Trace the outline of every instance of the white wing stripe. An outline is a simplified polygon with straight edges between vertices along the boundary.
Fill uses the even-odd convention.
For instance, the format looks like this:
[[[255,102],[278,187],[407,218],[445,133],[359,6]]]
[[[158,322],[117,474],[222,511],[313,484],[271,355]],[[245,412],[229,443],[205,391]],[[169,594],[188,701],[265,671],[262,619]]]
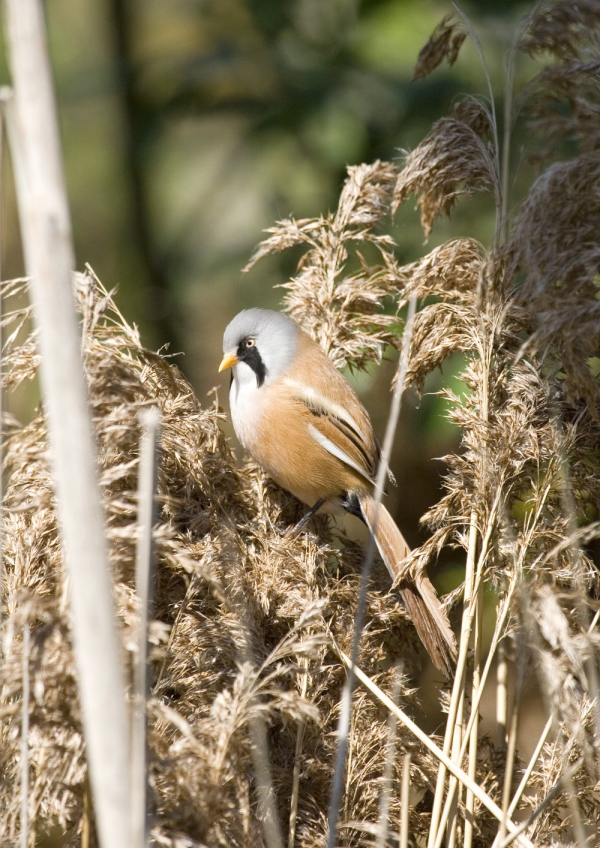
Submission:
[[[282,382],[295,390],[308,401],[314,403],[342,421],[351,426],[362,439],[364,443],[367,441],[365,435],[352,416],[344,408],[328,399],[310,387],[289,378],[285,378]]]
[[[311,436],[323,447],[331,454],[355,470],[367,481],[372,482],[370,478],[363,468],[362,468],[355,462],[340,448],[336,445],[313,425],[309,423],[308,429]]]

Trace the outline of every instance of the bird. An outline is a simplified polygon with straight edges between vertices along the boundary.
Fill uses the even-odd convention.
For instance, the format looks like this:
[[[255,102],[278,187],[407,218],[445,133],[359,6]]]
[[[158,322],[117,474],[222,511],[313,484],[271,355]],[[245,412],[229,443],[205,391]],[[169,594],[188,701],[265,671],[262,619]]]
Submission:
[[[238,440],[259,466],[279,485],[310,508],[293,530],[298,531],[319,511],[333,514],[347,512],[361,519],[374,536],[377,547],[393,581],[399,578],[398,588],[407,611],[435,666],[449,678],[456,658],[456,642],[446,613],[428,577],[423,574],[413,579],[401,575],[401,565],[411,551],[399,528],[383,504],[379,505],[376,518],[375,483],[380,455],[380,447],[367,411],[350,385],[317,343],[288,314],[263,308],[249,308],[238,313],[226,327],[223,339],[223,357],[218,372],[231,368],[230,407],[233,426]]]

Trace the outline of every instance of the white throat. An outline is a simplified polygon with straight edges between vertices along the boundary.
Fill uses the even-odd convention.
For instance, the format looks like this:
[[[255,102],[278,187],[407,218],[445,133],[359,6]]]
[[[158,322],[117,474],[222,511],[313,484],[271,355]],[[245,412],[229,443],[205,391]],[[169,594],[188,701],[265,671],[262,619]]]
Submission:
[[[257,378],[255,373],[245,362],[239,362],[233,368],[233,378],[230,389],[230,405],[232,421],[237,437],[244,448],[251,450],[250,442],[252,435],[256,430],[262,404],[261,391],[257,384]]]

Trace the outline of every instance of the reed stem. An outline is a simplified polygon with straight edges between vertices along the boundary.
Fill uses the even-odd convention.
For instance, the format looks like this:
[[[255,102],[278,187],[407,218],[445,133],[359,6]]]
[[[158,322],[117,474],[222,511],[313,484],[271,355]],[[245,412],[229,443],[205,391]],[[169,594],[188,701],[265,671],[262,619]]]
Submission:
[[[401,819],[399,839],[399,848],[408,848],[409,835],[410,813],[409,799],[410,797],[410,777],[411,757],[411,753],[405,753],[403,761],[403,766],[401,790]]]
[[[5,0],[7,42],[14,94],[6,113],[22,240],[41,357],[40,370],[44,409],[48,427],[61,538],[69,583],[71,622],[84,733],[101,848],[130,848],[129,740],[121,650],[117,634],[114,606],[96,464],[96,455],[81,354],[81,344],[72,285],[72,274],[75,263],[69,212],[62,163],[57,116],[41,0]]]
[[[152,529],[155,521],[156,507],[155,495],[157,479],[158,440],[161,416],[157,408],[140,411],[139,418],[142,427],[138,479],[138,517],[136,563],[136,590],[139,606],[137,645],[134,659],[131,728],[131,793],[132,815],[132,848],[146,848],[148,841],[147,783],[147,713],[146,704],[149,693],[148,674],[148,625],[152,594],[154,563]]]
[[[482,683],[481,676],[481,654],[483,599],[483,584],[479,585],[477,593],[475,612],[472,690],[471,704],[472,718],[469,734],[468,732],[469,746],[468,774],[472,781],[476,779],[477,764],[480,688]],[[463,848],[471,848],[473,839],[474,829],[475,798],[471,792],[467,789],[465,803],[465,814]],[[462,756],[459,760],[459,765],[461,764]]]
[[[458,661],[454,680],[444,739],[443,752],[445,759],[449,756],[454,735],[454,731],[464,686],[470,633],[473,612],[472,603],[477,535],[476,514],[474,510],[471,515],[464,590],[464,606],[462,619]],[[446,767],[443,761],[440,761],[433,806],[428,842],[428,848],[435,848],[442,810],[444,798],[443,794],[446,775]]]
[[[289,823],[288,848],[294,848],[295,842],[297,816],[299,797],[300,771],[300,761],[305,728],[305,720],[301,718],[298,723],[294,761]],[[302,664],[304,669],[301,675],[301,694],[303,698],[306,697],[308,686],[308,658],[302,658]]]
[[[375,502],[372,526],[370,532],[362,569],[358,603],[352,647],[352,658],[346,683],[342,694],[337,732],[338,741],[328,819],[327,848],[334,848],[336,840],[337,823],[342,800],[349,732],[351,723],[352,698],[355,682],[354,670],[357,662],[360,642],[366,611],[367,592],[375,549],[375,536],[378,520],[378,516],[388,472],[392,448],[400,412],[402,396],[407,373],[414,318],[416,310],[416,294],[410,296],[398,370],[393,392],[392,401],[380,458],[375,487]]]
[[[489,811],[498,821],[502,821],[502,810],[477,783],[471,780],[465,772],[456,765],[448,755],[431,740],[429,736],[422,731],[361,669],[354,665],[354,673],[358,681],[392,712],[396,715],[399,720],[436,758],[453,775],[466,787],[471,789],[475,796]],[[337,651],[344,665],[349,668],[353,665],[351,659],[339,649]],[[520,835],[521,843],[529,848],[534,848],[530,840]],[[516,829],[516,825],[512,821],[507,821],[507,829],[512,834]]]
[[[382,791],[381,793],[376,848],[385,848],[389,829],[389,812],[392,789],[393,768],[396,756],[397,724],[397,717],[390,711],[387,722],[387,741]],[[401,680],[399,667],[397,666],[392,695],[394,703],[398,703],[400,695],[400,686]]]
[[[21,808],[20,831],[20,848],[29,848],[29,712],[30,690],[29,660],[30,648],[30,627],[28,622],[24,624],[22,638],[22,700],[21,723],[21,769],[20,794]]]

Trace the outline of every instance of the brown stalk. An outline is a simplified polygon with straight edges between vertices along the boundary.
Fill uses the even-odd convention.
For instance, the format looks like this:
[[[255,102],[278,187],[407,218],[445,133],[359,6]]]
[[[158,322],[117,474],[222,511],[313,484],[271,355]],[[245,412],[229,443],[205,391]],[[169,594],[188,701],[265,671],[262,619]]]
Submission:
[[[474,692],[471,707],[471,714],[467,723],[459,755],[456,760],[456,764],[461,767],[467,748],[471,749],[471,741],[478,722],[478,710],[495,654],[499,643],[502,636],[510,608],[510,604],[516,584],[514,580],[505,599],[501,613],[497,619],[492,641],[478,687]],[[454,804],[454,797],[458,784],[451,781],[442,813],[439,821],[438,834],[445,829]],[[475,592],[479,600],[483,585],[480,581],[481,573],[478,567],[478,578],[475,585]],[[473,774],[469,774],[470,780],[475,780],[475,769],[470,759],[469,768],[473,770]],[[476,758],[477,746],[474,753]],[[469,832],[465,829],[465,836]],[[477,606],[474,611],[477,613]],[[467,787],[466,791],[471,792]]]
[[[446,830],[446,845],[450,848],[454,848],[456,836],[457,822],[458,794],[458,783],[455,779],[451,777],[449,783],[448,795],[447,797],[451,799]],[[454,728],[454,735],[451,754],[453,761],[457,761],[460,755],[461,745],[463,737],[463,719],[465,696],[465,692],[463,687],[458,708],[456,722]],[[440,848],[443,840],[443,828],[439,827],[436,842],[436,848]],[[451,788],[451,783],[456,785]]]

